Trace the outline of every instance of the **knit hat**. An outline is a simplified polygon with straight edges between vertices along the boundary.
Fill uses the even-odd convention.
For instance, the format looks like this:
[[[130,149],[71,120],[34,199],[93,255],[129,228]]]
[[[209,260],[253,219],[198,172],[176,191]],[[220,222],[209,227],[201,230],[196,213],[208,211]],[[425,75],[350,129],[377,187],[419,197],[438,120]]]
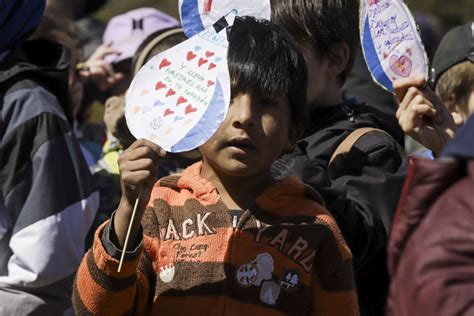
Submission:
[[[44,13],[46,2],[45,0],[5,0],[0,2],[0,54],[12,49],[21,44],[36,28],[39,24]]]
[[[434,57],[431,70],[431,79],[434,87],[441,75],[450,68],[461,62],[468,60],[474,63],[474,22],[470,22],[464,25],[456,27],[451,30],[444,36],[439,45]]]
[[[147,36],[156,31],[167,28],[179,26],[179,22],[174,18],[154,8],[140,8],[128,12],[124,14],[113,17],[108,23],[103,36],[103,42],[112,42],[112,47],[121,51],[121,55],[110,55],[106,57],[106,61],[112,63],[117,63],[123,60],[133,57],[139,46]]]

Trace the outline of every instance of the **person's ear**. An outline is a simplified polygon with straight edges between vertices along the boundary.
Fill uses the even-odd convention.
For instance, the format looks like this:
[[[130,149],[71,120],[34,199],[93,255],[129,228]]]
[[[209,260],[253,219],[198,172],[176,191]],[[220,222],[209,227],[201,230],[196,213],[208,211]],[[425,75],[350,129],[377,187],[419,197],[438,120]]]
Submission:
[[[327,70],[329,75],[335,77],[339,76],[345,69],[349,60],[350,52],[348,45],[344,42],[339,42],[339,43],[332,45],[327,56],[329,61]]]
[[[293,151],[295,147],[297,140],[298,137],[296,129],[292,126],[290,126],[289,129],[288,133],[288,137],[286,141],[284,149],[283,148],[283,153],[289,153]]]
[[[444,99],[444,102],[448,108],[453,118],[455,124],[459,127],[463,125],[466,119],[467,118],[465,113],[457,103],[454,94],[450,94],[447,98]]]

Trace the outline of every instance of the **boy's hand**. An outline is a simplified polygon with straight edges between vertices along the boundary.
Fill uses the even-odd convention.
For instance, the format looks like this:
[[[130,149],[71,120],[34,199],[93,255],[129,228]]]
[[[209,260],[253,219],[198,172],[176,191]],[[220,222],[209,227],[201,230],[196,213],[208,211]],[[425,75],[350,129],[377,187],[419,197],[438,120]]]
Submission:
[[[122,192],[122,197],[119,206],[115,215],[114,225],[117,241],[122,248],[123,246],[135,202],[138,197],[140,198],[131,232],[130,239],[132,243],[137,239],[142,216],[151,194],[152,189],[157,179],[157,174],[160,157],[164,156],[166,152],[162,148],[150,141],[141,139],[134,142],[120,157],[118,161],[120,172],[120,177]]]
[[[454,135],[456,130],[456,126],[453,118],[447,107],[440,99],[426,84],[426,80],[423,75],[416,75],[408,78],[397,80],[393,83],[394,90],[399,104],[399,108],[396,114],[399,124],[403,131],[427,148],[433,151],[436,156],[440,154],[444,146]]]

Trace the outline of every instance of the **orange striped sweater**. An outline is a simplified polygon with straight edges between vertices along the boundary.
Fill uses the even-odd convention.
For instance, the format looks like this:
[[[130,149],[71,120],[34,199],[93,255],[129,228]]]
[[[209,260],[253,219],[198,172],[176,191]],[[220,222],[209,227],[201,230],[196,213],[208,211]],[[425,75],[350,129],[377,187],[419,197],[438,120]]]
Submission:
[[[237,212],[227,208],[210,182],[200,177],[201,162],[186,169],[181,175],[170,176],[157,181],[142,221],[143,233],[142,245],[124,264],[121,273],[117,273],[117,255],[113,256],[107,253],[102,236],[106,223],[97,230],[93,247],[85,256],[78,272],[74,286],[73,301],[77,315],[117,315],[126,314],[149,315],[182,315],[197,314],[220,315],[274,315],[283,314],[306,315],[358,315],[358,309],[351,262],[351,254],[333,219],[325,209],[318,194],[295,178],[288,178],[274,185],[264,192],[248,210]]]

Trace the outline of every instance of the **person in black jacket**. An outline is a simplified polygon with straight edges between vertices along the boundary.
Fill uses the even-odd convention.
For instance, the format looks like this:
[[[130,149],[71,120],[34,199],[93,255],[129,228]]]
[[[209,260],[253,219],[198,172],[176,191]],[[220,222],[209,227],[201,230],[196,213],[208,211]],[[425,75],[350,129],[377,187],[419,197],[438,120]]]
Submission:
[[[70,300],[73,278],[84,253],[84,241],[98,207],[99,198],[89,170],[71,128],[72,116],[68,84],[69,70],[69,53],[62,45],[46,40],[25,41],[38,25],[43,15],[46,0],[0,0],[0,247],[0,315],[60,315],[72,305]]]
[[[308,87],[307,100],[310,113],[310,126],[299,141],[294,152],[282,156],[272,167],[273,174],[277,177],[293,174],[312,186],[321,193],[329,210],[335,218],[353,254],[353,262],[361,311],[363,315],[383,315],[388,283],[388,275],[386,269],[386,252],[389,228],[406,172],[407,160],[405,152],[389,134],[379,129],[383,126],[380,113],[366,105],[343,99],[342,87],[353,65],[358,36],[358,0],[333,1],[311,0],[272,0],[272,20],[286,28],[298,43],[306,60],[308,69]],[[361,128],[374,128],[379,130],[361,130]],[[356,138],[354,131],[363,132]],[[336,150],[343,152],[334,157]]]

